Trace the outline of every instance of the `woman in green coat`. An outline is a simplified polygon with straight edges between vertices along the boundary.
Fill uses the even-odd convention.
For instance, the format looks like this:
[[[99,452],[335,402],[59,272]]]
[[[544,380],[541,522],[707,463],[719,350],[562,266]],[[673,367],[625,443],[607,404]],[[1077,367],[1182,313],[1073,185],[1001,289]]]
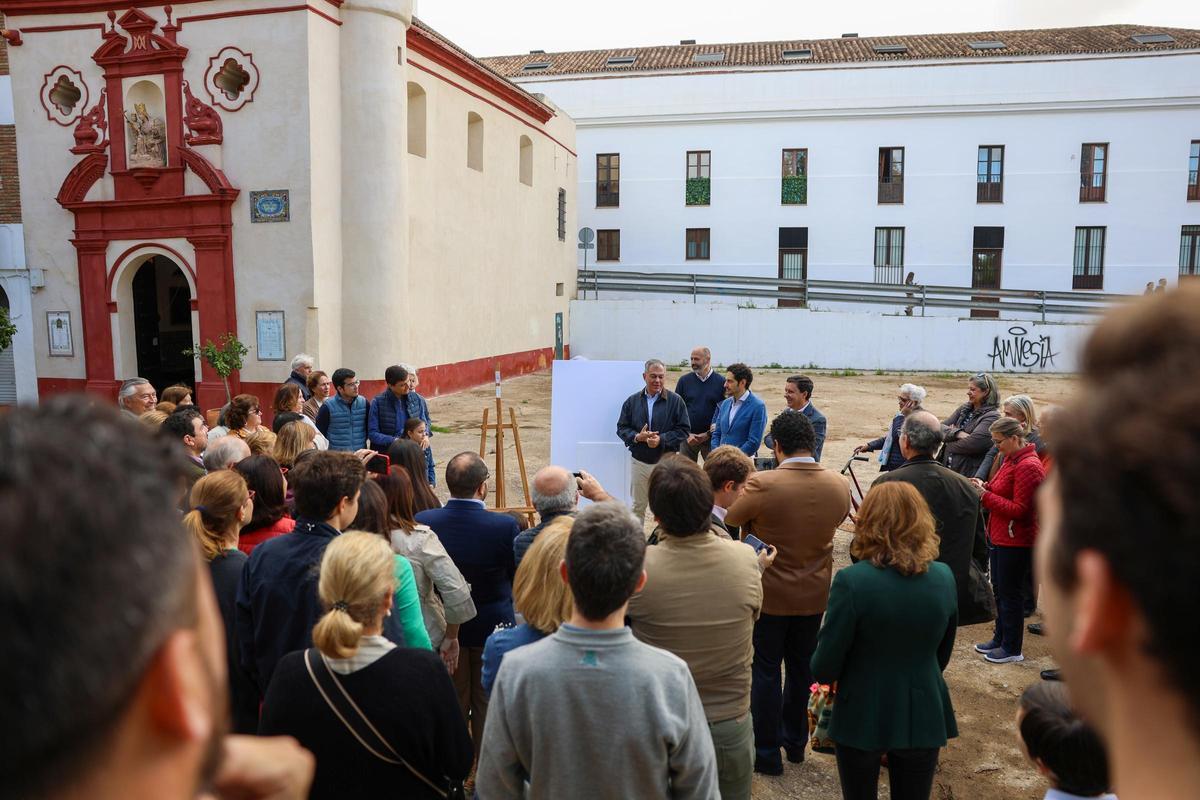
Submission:
[[[942,673],[950,658],[957,628],[957,590],[950,568],[935,560],[939,545],[932,515],[920,494],[908,483],[892,482],[872,487],[859,512],[851,552],[859,562],[836,573],[811,667],[818,682],[838,685],[830,725],[844,800],[876,799],[881,756],[887,754],[892,800],[929,800],[940,748],[958,734],[950,698]]]

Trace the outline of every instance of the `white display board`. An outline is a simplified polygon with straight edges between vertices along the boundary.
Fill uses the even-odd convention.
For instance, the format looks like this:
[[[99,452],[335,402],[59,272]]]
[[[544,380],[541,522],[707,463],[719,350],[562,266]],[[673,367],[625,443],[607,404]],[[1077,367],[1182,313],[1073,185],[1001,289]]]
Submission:
[[[551,462],[573,471],[585,470],[596,477],[610,495],[631,506],[630,469],[628,450],[616,434],[616,425],[623,402],[630,395],[644,387],[644,361],[597,361],[577,359],[568,361],[554,361],[552,371],[551,442]]]

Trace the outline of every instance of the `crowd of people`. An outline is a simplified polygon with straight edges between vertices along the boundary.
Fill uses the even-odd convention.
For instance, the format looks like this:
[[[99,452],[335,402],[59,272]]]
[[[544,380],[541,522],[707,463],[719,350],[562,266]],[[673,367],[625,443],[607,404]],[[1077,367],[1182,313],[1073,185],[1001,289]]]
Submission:
[[[635,465],[630,495],[652,513],[653,532],[589,474],[547,465],[532,480],[539,523],[523,532],[514,517],[486,509],[490,473],[478,454],[461,452],[445,462],[446,504],[431,491],[428,411],[407,368],[389,368],[385,391],[368,404],[349,369],[320,374],[302,357],[274,400],[275,418],[300,415],[269,431],[256,398],[233,397],[217,437],[185,393],[169,387],[170,411],[143,380],[125,382],[117,411],[85,398],[56,398],[0,417],[0,621],[6,646],[0,714],[11,734],[0,752],[0,797],[177,798],[422,797],[749,798],[754,772],[776,776],[815,753],[814,738],[831,740],[843,798],[874,798],[885,766],[892,798],[930,798],[941,750],[960,728],[945,679],[960,626],[994,620],[991,640],[974,646],[993,665],[1021,661],[1025,613],[1035,594],[1063,681],[1038,681],[1022,694],[1009,728],[1055,798],[1104,797],[1115,787],[1126,800],[1190,799],[1200,781],[1200,698],[1194,665],[1200,520],[1200,393],[1186,377],[1200,371],[1200,291],[1183,289],[1121,308],[1099,324],[1081,356],[1080,393],[1061,409],[1039,409],[1023,394],[1002,400],[990,374],[969,377],[966,402],[943,421],[926,411],[920,385],[899,387],[899,412],[881,438],[861,445],[886,467],[854,512],[845,479],[819,462],[827,421],[812,405],[813,380],[800,374],[785,381],[787,409],[769,421],[748,367],[736,363],[715,379],[706,348],[692,352],[692,370],[668,391],[662,362],[647,362],[643,387],[625,402],[617,427]],[[849,517],[852,565],[833,572],[833,538]],[[810,725],[810,693],[817,688],[829,714]],[[264,429],[276,435],[270,452],[253,452]]]

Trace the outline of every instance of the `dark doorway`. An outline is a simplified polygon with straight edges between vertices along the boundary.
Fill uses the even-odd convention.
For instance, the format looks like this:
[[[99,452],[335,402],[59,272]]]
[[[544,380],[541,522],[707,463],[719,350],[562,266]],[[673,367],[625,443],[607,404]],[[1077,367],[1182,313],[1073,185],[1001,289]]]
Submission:
[[[1004,227],[975,227],[974,231],[972,275],[972,289],[1000,289],[1004,233]],[[999,310],[971,308],[971,318],[999,318]],[[973,302],[997,302],[997,298],[986,296],[973,296]]]
[[[193,345],[190,288],[180,268],[172,261],[162,256],[154,256],[139,267],[132,281],[133,307],[138,375],[150,381],[160,394],[166,386],[178,383],[194,384],[194,358],[183,353]]]

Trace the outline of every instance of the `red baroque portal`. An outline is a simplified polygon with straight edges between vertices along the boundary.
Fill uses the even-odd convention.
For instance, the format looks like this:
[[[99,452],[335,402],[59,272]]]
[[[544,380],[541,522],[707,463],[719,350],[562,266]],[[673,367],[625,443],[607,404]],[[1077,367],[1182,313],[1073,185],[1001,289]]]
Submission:
[[[77,254],[85,347],[86,390],[113,396],[125,375],[115,375],[111,313],[130,314],[133,310],[117,308],[110,295],[113,264],[109,262],[108,245],[115,240],[130,240],[161,247],[163,238],[185,239],[193,246],[196,296],[191,299],[199,320],[199,341],[237,332],[232,246],[232,205],[239,193],[224,173],[191,145],[219,144],[223,130],[218,113],[194,97],[182,77],[187,49],[174,41],[178,28],[169,22],[159,35],[155,20],[134,7],[117,19],[113,11],[93,59],[103,70],[104,87],[99,104],[80,117],[72,152],[83,156],[64,178],[56,200],[76,218],[73,241]],[[224,391],[220,377],[205,363],[196,391],[201,408],[223,403]],[[185,172],[191,170],[205,184],[207,194],[185,194]],[[92,191],[106,176],[112,179],[111,199],[96,199],[110,193]],[[236,374],[229,378],[235,393],[240,383]]]

